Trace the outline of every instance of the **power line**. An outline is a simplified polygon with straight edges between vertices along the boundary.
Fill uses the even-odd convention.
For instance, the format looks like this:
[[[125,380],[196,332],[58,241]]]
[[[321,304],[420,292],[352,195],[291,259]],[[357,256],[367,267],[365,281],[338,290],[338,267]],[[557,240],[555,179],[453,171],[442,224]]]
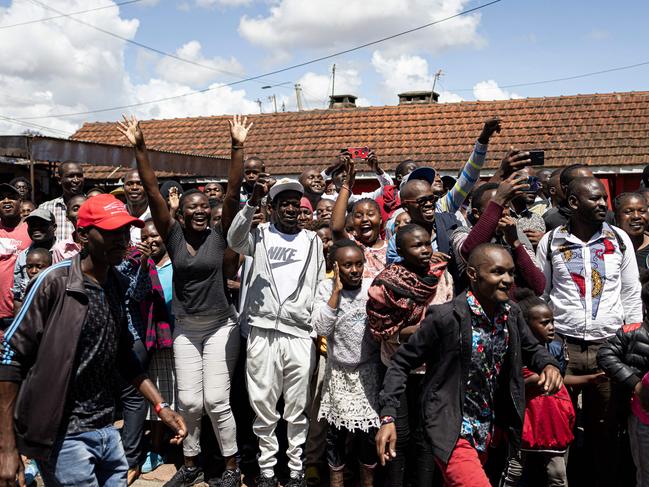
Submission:
[[[157,103],[168,101],[189,96],[208,92],[225,87],[237,85],[245,82],[257,80],[302,67],[346,54],[427,28],[482,9],[500,2],[502,0],[493,0],[489,2],[460,12],[456,14],[410,29],[350,48],[327,55],[266,73],[246,78],[214,87],[210,87],[185,93],[152,100],[107,108],[84,111],[50,115],[45,116],[21,118],[21,120],[58,118],[69,117],[121,110],[124,110]],[[123,38],[122,39],[140,46],[140,43]],[[115,34],[111,33],[109,35],[120,37]],[[38,0],[30,0],[42,4]]]
[[[67,16],[72,16],[105,9],[122,6],[130,4],[137,3],[144,0],[129,0],[123,2],[85,10],[73,12],[45,18],[31,20],[13,24],[0,26],[0,30],[6,29],[37,23],[43,22],[56,19],[63,18]]]
[[[68,137],[69,133],[59,129],[52,128],[45,126],[29,122],[22,121],[17,119],[0,115],[0,120],[4,120],[10,123],[32,129],[38,129],[61,134],[62,134]]]
[[[583,78],[602,74],[631,69],[647,65],[649,65],[649,61],[647,61],[638,63],[596,71],[569,76],[531,82],[514,83],[505,85],[500,85],[497,87],[486,89],[493,89],[493,90],[505,88],[513,88],[546,84]],[[474,88],[463,88],[459,89],[450,89],[447,91],[456,92],[472,92]]]
[[[38,0],[29,0],[43,8],[44,8],[60,14],[60,16],[68,18],[73,21],[94,29],[104,34],[118,39],[141,48],[145,49],[160,55],[174,59],[181,62],[222,74],[239,79],[242,79],[239,74],[200,63],[147,45],[142,43],[119,35],[113,32],[109,31],[77,18],[72,17],[71,14],[66,14]],[[259,78],[258,76],[255,80]]]

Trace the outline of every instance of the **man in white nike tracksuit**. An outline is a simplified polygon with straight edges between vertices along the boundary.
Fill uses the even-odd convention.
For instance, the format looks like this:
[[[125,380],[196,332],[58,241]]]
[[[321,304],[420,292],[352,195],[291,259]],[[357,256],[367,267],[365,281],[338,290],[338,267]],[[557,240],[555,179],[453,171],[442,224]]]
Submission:
[[[250,199],[235,218],[228,233],[228,244],[234,251],[253,258],[251,269],[242,285],[247,291],[241,319],[247,321],[250,327],[247,349],[246,377],[250,401],[256,416],[253,429],[258,438],[261,452],[259,459],[260,477],[256,484],[261,487],[277,487],[274,468],[279,447],[275,431],[280,416],[277,410],[278,398],[283,395],[285,405],[283,418],[287,421],[288,448],[287,452],[291,477],[286,487],[306,487],[303,473],[302,454],[308,430],[307,406],[309,402],[309,382],[315,363],[315,348],[312,338],[311,315],[317,286],[325,277],[325,265],[321,241],[313,231],[298,229],[297,222],[303,190],[300,182],[284,179],[276,183],[269,191],[274,223],[261,224],[251,231],[251,224],[256,207],[266,194],[265,183],[257,183]]]

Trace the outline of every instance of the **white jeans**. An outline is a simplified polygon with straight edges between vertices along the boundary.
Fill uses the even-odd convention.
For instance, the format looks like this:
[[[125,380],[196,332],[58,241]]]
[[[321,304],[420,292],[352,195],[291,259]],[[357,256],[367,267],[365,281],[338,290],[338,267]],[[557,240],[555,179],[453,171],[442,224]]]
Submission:
[[[240,337],[238,326],[231,320],[224,324],[197,317],[186,319],[176,318],[175,325],[173,347],[178,395],[178,410],[186,423],[188,434],[183,443],[183,452],[185,456],[194,456],[200,454],[200,425],[204,409],[210,418],[222,455],[228,457],[237,453],[236,426],[230,405],[230,396],[231,382],[238,356]]]
[[[252,429],[259,439],[260,455],[258,462],[262,475],[268,477],[272,476],[277,461],[275,456],[280,448],[274,431],[280,416],[277,410],[278,397],[283,396],[285,406],[283,417],[287,423],[288,448],[287,455],[291,471],[302,471],[302,454],[308,431],[308,418],[306,412],[309,402],[309,382],[315,363],[315,347],[311,338],[299,338],[273,330],[269,330],[252,327],[248,338],[246,372],[248,391],[252,408],[257,416]]]
[[[628,420],[630,444],[632,456],[636,467],[636,487],[649,487],[649,425],[642,423],[632,412]]]

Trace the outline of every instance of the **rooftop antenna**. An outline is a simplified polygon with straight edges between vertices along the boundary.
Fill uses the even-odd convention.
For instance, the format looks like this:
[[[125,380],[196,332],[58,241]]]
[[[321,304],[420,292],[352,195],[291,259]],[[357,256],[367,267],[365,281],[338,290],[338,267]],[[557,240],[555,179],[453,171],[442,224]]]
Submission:
[[[262,102],[259,98],[255,100],[255,101],[259,107],[260,113],[263,113]]]
[[[333,97],[335,94],[335,78],[336,68],[336,64],[333,64],[332,71],[332,89],[331,96]]]
[[[440,69],[435,73],[429,103],[433,103],[435,90],[436,83],[443,74],[443,71]]]

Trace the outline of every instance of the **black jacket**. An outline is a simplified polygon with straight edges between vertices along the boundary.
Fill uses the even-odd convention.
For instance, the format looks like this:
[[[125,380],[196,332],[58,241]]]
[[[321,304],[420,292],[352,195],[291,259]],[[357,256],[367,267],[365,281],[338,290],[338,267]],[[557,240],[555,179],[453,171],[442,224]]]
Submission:
[[[59,433],[71,381],[79,337],[88,309],[88,300],[85,290],[79,256],[61,262],[41,272],[38,277],[31,281],[26,291],[23,307],[5,333],[1,346],[0,381],[11,381],[21,383],[14,412],[15,429],[17,445],[20,452],[35,459],[46,459]],[[132,380],[142,375],[142,367],[132,351],[132,339],[127,326],[125,310],[118,310],[115,316],[119,323],[121,332],[115,365],[120,374],[127,380]],[[124,278],[112,269],[110,277],[116,279],[126,299],[127,284]],[[107,376],[115,372],[107,369]]]
[[[406,343],[402,344],[394,355],[385,377],[380,398],[381,416],[388,415],[395,417],[400,395],[404,391],[408,373],[426,362],[426,374],[420,399],[424,428],[431,442],[435,456],[444,462],[448,461],[460,434],[463,414],[463,400],[470,367],[472,335],[471,312],[464,293],[450,302],[430,307],[421,327]],[[523,364],[539,374],[546,365],[560,366],[531,333],[517,305],[511,303],[511,309],[508,320],[509,342],[505,363],[499,375],[499,383],[494,406],[496,424],[506,429],[514,447],[518,447],[522,433],[525,405],[525,391],[522,373]]]
[[[632,391],[636,385],[649,370],[649,323],[642,323],[628,324],[623,326],[598,351],[597,360],[600,367],[613,380],[625,385]]]

